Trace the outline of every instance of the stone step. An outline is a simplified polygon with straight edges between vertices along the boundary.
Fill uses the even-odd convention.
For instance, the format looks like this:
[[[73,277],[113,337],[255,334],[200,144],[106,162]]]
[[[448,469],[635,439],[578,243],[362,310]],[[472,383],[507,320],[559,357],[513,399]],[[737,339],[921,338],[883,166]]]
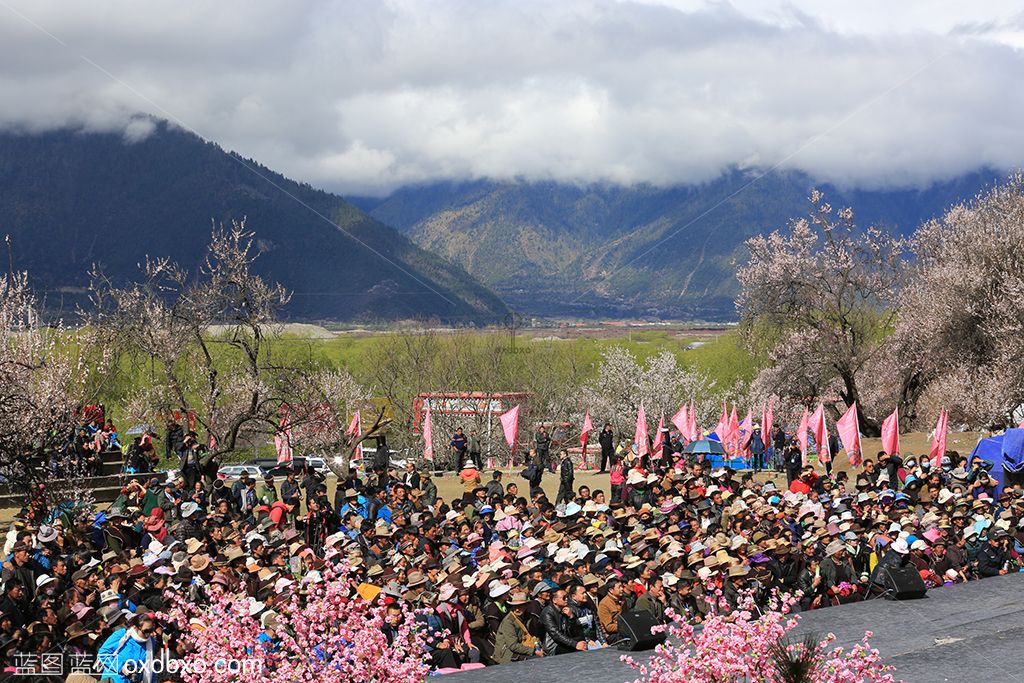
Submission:
[[[134,479],[141,481],[155,475],[151,474],[124,474],[116,473],[112,475],[86,478],[81,485],[92,490],[93,496],[97,503],[112,503],[120,493],[121,488],[126,485],[129,480]],[[20,508],[25,502],[24,493],[11,491],[8,486],[0,486],[0,508]],[[67,484],[67,480],[55,480],[51,485],[58,488]],[[166,475],[157,475],[164,479]]]

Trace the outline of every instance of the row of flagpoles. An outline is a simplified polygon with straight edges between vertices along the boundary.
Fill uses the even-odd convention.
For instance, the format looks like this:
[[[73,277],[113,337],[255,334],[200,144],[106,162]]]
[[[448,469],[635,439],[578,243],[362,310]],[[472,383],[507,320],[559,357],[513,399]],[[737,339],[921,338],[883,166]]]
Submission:
[[[715,430],[724,449],[734,458],[748,452],[753,432],[752,411],[748,409],[746,418],[740,423],[735,403],[730,413],[723,401],[722,412]],[[804,408],[796,435],[805,464],[808,450],[808,432],[814,438],[820,462],[830,462],[834,455],[829,448],[829,437],[823,404],[819,403],[813,413]],[[837,435],[853,466],[858,466],[863,460],[857,403],[853,402],[835,424]],[[634,438],[639,456],[648,455],[656,459],[662,457],[664,447],[662,433],[665,423],[664,414],[660,417],[651,452],[645,409],[642,400],[638,410]],[[697,424],[693,399],[684,404],[670,419],[685,444],[703,438],[703,433]],[[939,466],[945,453],[948,428],[948,412],[941,408],[933,436],[929,457],[935,467]],[[882,450],[889,455],[900,453],[898,408],[881,423]],[[505,439],[513,455],[517,444],[520,405],[516,406],[499,416]],[[279,462],[292,459],[291,430],[284,415],[275,441]],[[765,447],[769,447],[774,417],[774,403],[770,400],[761,410],[761,432]],[[431,414],[428,406],[423,422],[424,460],[434,460]],[[579,469],[587,468],[587,450],[592,425],[589,409],[585,413],[579,441],[584,454]],[[356,411],[345,433],[358,439],[361,435],[360,413]],[[353,456],[354,461],[362,458],[362,449],[360,445]],[[488,468],[494,469],[494,459],[489,457]]]
[[[748,451],[753,432],[752,411],[748,409],[746,418],[740,423],[735,404],[729,413],[725,402],[715,431],[727,453],[733,457],[739,457]],[[804,408],[797,430],[796,438],[805,462],[809,444],[808,433],[814,438],[820,463],[830,462],[834,454],[830,452],[828,431],[823,403],[819,403],[813,413]],[[835,424],[837,435],[852,465],[857,466],[863,461],[857,404],[853,402]],[[655,459],[662,457],[664,445],[662,435],[665,419],[661,416],[651,452],[644,404],[641,400],[638,411],[634,438],[639,456],[648,455]],[[677,429],[684,443],[695,441],[705,436],[697,425],[693,399],[669,419]],[[929,456],[934,466],[939,466],[946,449],[948,413],[942,408],[933,435]],[[900,453],[898,408],[882,422],[882,450],[889,455]],[[506,442],[514,455],[517,442],[520,405],[516,406],[499,416]],[[761,409],[761,433],[767,449],[774,420],[774,406],[771,400]],[[431,414],[428,406],[423,423],[424,459],[430,461],[434,460]],[[586,468],[587,448],[592,427],[589,409],[585,413],[579,441],[584,454],[579,468]],[[359,425],[357,412],[347,433],[358,434]],[[494,468],[493,458],[489,458],[488,468]]]

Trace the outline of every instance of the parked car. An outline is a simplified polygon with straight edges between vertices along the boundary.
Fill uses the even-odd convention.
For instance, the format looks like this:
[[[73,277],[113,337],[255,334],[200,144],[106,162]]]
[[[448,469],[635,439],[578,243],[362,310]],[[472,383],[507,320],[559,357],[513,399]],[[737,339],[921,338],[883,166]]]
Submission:
[[[316,471],[325,476],[332,474],[324,458],[316,456],[306,456],[305,461],[307,466],[312,468]]]
[[[238,479],[243,472],[247,472],[251,478],[258,479],[264,477],[264,471],[258,466],[254,464],[229,464],[221,467],[218,471],[218,476],[224,479]]]

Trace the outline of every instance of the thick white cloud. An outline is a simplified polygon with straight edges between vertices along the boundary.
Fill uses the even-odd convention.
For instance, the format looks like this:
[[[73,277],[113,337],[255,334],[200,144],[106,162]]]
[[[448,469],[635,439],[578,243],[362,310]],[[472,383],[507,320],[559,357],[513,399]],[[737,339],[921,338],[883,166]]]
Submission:
[[[69,3],[50,0],[7,0],[0,4],[0,126],[38,130],[71,124],[98,130],[126,130],[126,139],[137,139],[148,131],[131,116],[140,111],[167,118],[298,179],[346,192],[380,192],[405,183],[436,179],[480,177],[663,183],[706,181],[730,165],[800,168],[824,180],[856,185],[918,185],[983,166],[1018,168],[1024,158],[1024,90],[1018,86],[1024,62],[1024,16],[1009,3],[863,2],[737,0],[733,5],[686,0],[631,2],[496,0],[285,2],[202,1]]]

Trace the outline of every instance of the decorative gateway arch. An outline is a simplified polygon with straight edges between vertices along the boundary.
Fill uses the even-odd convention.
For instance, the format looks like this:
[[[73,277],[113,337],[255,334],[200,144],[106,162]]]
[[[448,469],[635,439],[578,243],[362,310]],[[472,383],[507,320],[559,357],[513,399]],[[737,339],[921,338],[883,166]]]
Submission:
[[[531,392],[476,392],[425,392],[418,394],[413,403],[414,413],[413,427],[416,432],[420,432],[425,411],[429,407],[431,414],[458,415],[482,419],[485,423],[488,437],[490,437],[494,421],[503,413],[532,396]],[[487,438],[486,455],[489,459],[492,455],[492,438]]]

